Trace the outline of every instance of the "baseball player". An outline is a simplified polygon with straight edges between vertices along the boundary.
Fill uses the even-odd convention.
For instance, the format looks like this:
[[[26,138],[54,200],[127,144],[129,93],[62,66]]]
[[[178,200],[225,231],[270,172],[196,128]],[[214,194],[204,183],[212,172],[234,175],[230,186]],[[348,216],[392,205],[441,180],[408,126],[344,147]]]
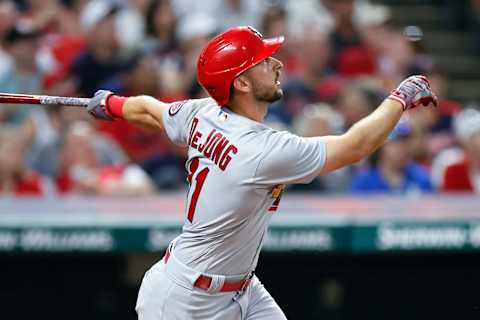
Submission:
[[[148,96],[122,97],[107,91],[98,91],[87,109],[97,118],[109,120],[120,118],[142,126],[165,131],[173,142],[188,147],[187,179],[190,186],[187,199],[183,231],[169,246],[164,257],[145,274],[139,293],[136,308],[140,320],[180,319],[263,320],[287,319],[283,312],[254,274],[255,269],[270,218],[277,211],[283,191],[288,184],[308,183],[316,177],[353,163],[369,155],[382,144],[405,110],[418,106],[438,103],[424,76],[413,76],[403,81],[373,113],[359,122],[343,135],[337,136],[304,138],[284,131],[276,131],[261,123],[270,104],[283,96],[279,80],[283,64],[271,56],[283,45],[284,37],[264,39],[260,33],[251,27],[234,27],[211,39],[198,58],[198,80],[212,98],[189,100],[167,104]]]

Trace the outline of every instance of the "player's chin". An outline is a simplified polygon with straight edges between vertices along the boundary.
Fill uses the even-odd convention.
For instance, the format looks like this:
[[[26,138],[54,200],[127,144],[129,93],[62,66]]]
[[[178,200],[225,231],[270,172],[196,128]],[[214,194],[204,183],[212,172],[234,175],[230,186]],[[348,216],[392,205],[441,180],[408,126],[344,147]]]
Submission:
[[[281,88],[277,88],[273,93],[269,99],[266,100],[270,103],[272,103],[281,99],[282,97],[283,99],[283,90]]]

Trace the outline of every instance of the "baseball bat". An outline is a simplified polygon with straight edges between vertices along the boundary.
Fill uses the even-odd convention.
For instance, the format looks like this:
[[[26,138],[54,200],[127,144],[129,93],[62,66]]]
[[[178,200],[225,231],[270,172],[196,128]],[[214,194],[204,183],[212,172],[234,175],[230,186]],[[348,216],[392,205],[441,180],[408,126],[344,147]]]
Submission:
[[[31,104],[52,105],[73,106],[82,107],[86,107],[91,99],[89,98],[65,97],[58,96],[38,95],[17,94],[7,93],[0,93],[0,103],[19,104]]]

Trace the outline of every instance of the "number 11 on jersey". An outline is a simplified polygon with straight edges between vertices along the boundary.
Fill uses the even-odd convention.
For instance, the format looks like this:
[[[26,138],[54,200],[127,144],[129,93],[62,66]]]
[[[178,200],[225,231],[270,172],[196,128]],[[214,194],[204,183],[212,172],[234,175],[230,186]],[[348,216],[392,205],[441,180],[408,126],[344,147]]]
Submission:
[[[199,158],[194,158],[191,162],[189,166],[189,173],[187,177],[187,180],[190,186],[189,190],[189,194],[193,190],[190,197],[190,202],[188,206],[188,210],[187,219],[192,223],[195,212],[198,199],[199,196],[204,183],[209,172],[210,171],[208,167],[203,169],[196,174],[198,170],[199,164]],[[193,185],[193,181],[196,183]]]

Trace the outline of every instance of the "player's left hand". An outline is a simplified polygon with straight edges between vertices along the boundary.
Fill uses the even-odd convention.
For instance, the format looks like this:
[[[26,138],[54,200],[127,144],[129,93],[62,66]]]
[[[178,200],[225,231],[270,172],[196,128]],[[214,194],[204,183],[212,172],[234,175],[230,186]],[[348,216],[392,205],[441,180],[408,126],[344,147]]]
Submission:
[[[400,83],[398,87],[391,92],[389,98],[397,101],[401,103],[403,107],[403,110],[414,108],[421,105],[426,106],[432,104],[437,107],[438,103],[438,99],[435,94],[431,90],[429,81],[425,76],[419,75],[411,76]]]
[[[98,90],[90,101],[87,107],[88,112],[93,116],[98,119],[113,121],[114,119],[113,115],[109,111],[107,106],[107,102],[108,98],[114,94],[113,92],[106,90]]]

